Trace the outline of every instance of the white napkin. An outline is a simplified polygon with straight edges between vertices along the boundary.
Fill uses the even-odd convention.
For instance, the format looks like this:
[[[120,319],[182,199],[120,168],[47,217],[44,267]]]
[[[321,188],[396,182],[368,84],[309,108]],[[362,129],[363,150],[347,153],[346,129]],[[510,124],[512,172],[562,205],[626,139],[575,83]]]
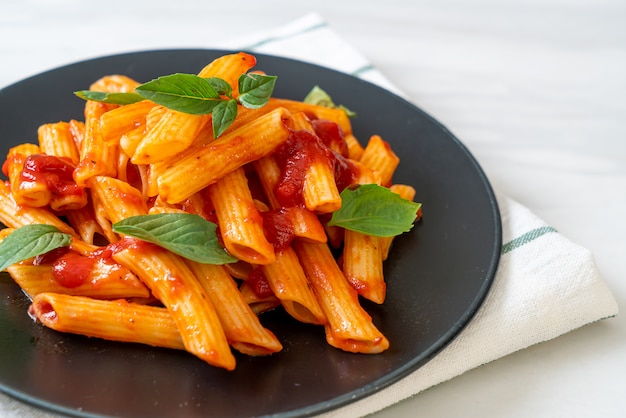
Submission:
[[[371,396],[339,409],[326,413],[323,417],[360,417],[373,413],[474,368],[537,343],[549,340],[589,323],[617,315],[618,311],[617,302],[599,274],[590,251],[571,242],[519,203],[499,193],[497,197],[501,213],[503,228],[503,251],[495,280],[484,303],[470,323],[450,345],[424,366],[397,383]],[[399,88],[393,85],[357,51],[337,35],[318,14],[310,14],[285,26],[268,31],[235,39],[213,46],[228,49],[240,49],[298,59],[342,71],[372,82],[406,98]]]
[[[397,383],[371,396],[339,409],[326,413],[323,417],[360,417],[373,413],[474,368],[534,344],[551,339],[589,323],[616,315],[618,311],[617,302],[599,275],[590,252],[568,240],[522,205],[499,193],[498,198],[502,219],[504,247],[495,281],[484,303],[470,323],[451,344],[427,364]],[[357,76],[387,88],[397,94],[404,96],[400,89],[393,85],[362,56],[343,40],[316,14],[311,14],[282,27],[217,44],[208,47],[250,51],[288,57],[318,64]],[[39,418],[55,416],[26,405],[0,394],[0,416]]]

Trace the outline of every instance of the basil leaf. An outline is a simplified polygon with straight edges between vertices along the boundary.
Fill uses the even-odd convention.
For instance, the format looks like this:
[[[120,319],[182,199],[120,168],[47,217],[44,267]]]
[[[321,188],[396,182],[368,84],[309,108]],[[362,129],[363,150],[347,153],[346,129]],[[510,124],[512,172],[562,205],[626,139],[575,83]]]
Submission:
[[[43,254],[55,249],[69,245],[71,241],[71,235],[61,232],[54,226],[42,224],[34,224],[20,227],[7,236],[0,244],[0,271],[4,270],[11,265],[35,256]]]
[[[238,109],[237,106],[237,101],[233,99],[229,100],[223,101],[214,108],[212,114],[212,122],[214,137],[215,138],[219,137],[233,122],[236,118]]]
[[[222,79],[217,77],[206,78],[207,82],[208,81],[218,94],[227,96],[230,98],[232,94],[232,87],[229,83]]]
[[[336,105],[329,94],[318,86],[316,84],[312,89],[305,97],[303,101],[306,103],[325,107],[332,108],[341,109],[351,118],[356,116],[356,112],[350,110],[342,105]]]
[[[75,95],[85,100],[89,100],[94,101],[111,104],[125,105],[134,103],[145,100],[141,95],[134,93],[129,92],[123,93],[102,92],[86,90],[82,90],[74,92]]]
[[[373,184],[366,184],[353,189],[349,188],[344,189],[341,194],[342,202],[342,207],[333,214],[328,225],[337,226],[354,231],[373,236],[386,237],[396,236],[408,231],[412,228],[421,204],[404,199],[387,188]]]
[[[163,76],[151,81],[136,87],[135,91],[141,96],[167,108],[185,113],[199,115],[211,113],[214,107],[223,100],[210,81],[204,78],[191,74],[176,73],[171,75]]]
[[[180,213],[166,213],[135,216],[127,218],[113,225],[113,231],[134,237],[157,245],[181,256],[194,261],[207,264],[224,264],[236,262],[237,259],[229,255],[219,244],[216,232],[216,225],[197,215]]]
[[[253,74],[242,74],[239,78],[238,82],[239,92],[238,101],[244,106],[252,109],[259,108],[267,104],[273,92],[277,78],[276,76],[270,76],[251,73]]]

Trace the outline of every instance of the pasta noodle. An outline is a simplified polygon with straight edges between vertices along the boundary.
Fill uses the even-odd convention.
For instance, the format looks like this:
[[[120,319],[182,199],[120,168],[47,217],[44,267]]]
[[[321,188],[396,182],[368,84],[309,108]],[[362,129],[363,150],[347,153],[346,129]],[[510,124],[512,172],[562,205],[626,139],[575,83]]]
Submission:
[[[290,118],[290,113],[281,107],[271,112],[258,118],[234,131],[219,138],[185,158],[175,163],[166,165],[158,180],[158,192],[167,201],[171,203],[178,203],[198,191],[214,183],[220,178],[240,167],[272,153],[278,145],[286,141],[290,133],[288,125]],[[185,181],[190,178],[194,178],[193,182]]]
[[[0,231],[0,243],[26,225],[47,224],[70,236],[70,244],[15,262],[5,269],[31,299],[29,313],[45,326],[57,331],[187,351],[211,365],[233,371],[237,364],[232,349],[249,356],[271,355],[284,349],[282,343],[272,331],[262,325],[259,314],[279,307],[295,320],[323,330],[328,344],[344,351],[373,354],[385,351],[390,343],[361,304],[361,298],[383,304],[386,292],[382,263],[388,258],[393,238],[374,236],[329,224],[330,216],[342,208],[342,190],[372,183],[389,189],[404,199],[414,200],[415,188],[391,182],[399,160],[387,142],[373,134],[364,148],[354,135],[350,119],[344,110],[273,97],[262,106],[246,106],[243,101],[237,102],[237,116],[215,139],[213,114],[189,114],[146,99],[127,104],[110,104],[88,99],[84,107],[84,121],[73,120],[42,124],[37,131],[37,144],[25,143],[9,149],[2,171],[8,180],[0,183],[0,221],[7,227]],[[131,229],[118,228],[119,224],[149,219],[177,219],[168,215],[211,221],[215,230],[215,243],[194,242],[200,232],[164,223],[150,233],[173,236],[187,246],[214,244],[226,260],[205,262],[145,236],[136,238]],[[221,96],[235,102],[244,92],[237,82],[242,74],[254,76],[255,56],[243,52],[221,56],[197,72],[204,79],[218,78],[231,87]],[[96,80],[89,88],[91,92],[117,93],[132,92],[141,84],[123,75],[109,75]]]
[[[158,307],[132,303],[122,299],[107,301],[81,296],[51,293],[42,293],[35,296],[30,309],[31,314],[48,327],[58,331],[79,334],[111,340],[138,343],[176,349],[184,349],[184,345],[174,321],[166,309]]]

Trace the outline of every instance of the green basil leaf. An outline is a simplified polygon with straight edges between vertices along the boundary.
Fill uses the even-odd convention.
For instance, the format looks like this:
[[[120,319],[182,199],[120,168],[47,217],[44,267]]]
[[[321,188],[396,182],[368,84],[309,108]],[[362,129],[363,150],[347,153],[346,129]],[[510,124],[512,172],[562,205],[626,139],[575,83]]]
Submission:
[[[343,110],[347,115],[347,116],[351,118],[356,116],[356,113],[342,105],[336,105],[329,94],[318,86],[316,84],[312,89],[305,97],[303,101],[306,103],[331,108],[335,108]]]
[[[232,94],[232,87],[229,83],[222,79],[217,77],[206,78],[207,82],[208,81],[218,94],[226,96],[230,98]]]
[[[135,91],[141,96],[167,108],[185,113],[199,115],[211,113],[214,107],[223,100],[210,81],[204,78],[191,74],[176,73],[171,75],[163,76],[151,81],[136,87]]]
[[[267,104],[273,92],[277,78],[276,76],[270,76],[251,73],[253,74],[242,74],[238,80],[239,94],[238,101],[244,106],[252,109],[259,108]]]
[[[231,256],[220,246],[216,233],[216,225],[197,215],[180,213],[166,213],[135,216],[127,218],[113,225],[113,231],[138,238],[145,241],[150,242],[188,259],[207,264],[226,264],[236,262],[237,259]]]
[[[354,231],[373,236],[386,237],[396,236],[408,231],[412,228],[421,204],[404,199],[387,188],[373,184],[366,184],[353,189],[348,187],[341,192],[342,207],[333,214],[328,225],[337,226]]]
[[[43,254],[55,249],[69,245],[71,241],[71,235],[61,232],[54,226],[42,224],[34,224],[20,227],[7,236],[0,244],[0,272],[11,265],[29,258]]]
[[[74,92],[75,95],[82,99],[111,104],[125,105],[134,103],[145,100],[145,98],[138,94],[129,92],[123,93],[102,92],[86,90],[82,90]]]
[[[214,137],[215,138],[219,137],[233,122],[237,115],[238,110],[237,105],[237,101],[233,99],[224,101],[223,101],[214,108],[212,114],[212,122]]]

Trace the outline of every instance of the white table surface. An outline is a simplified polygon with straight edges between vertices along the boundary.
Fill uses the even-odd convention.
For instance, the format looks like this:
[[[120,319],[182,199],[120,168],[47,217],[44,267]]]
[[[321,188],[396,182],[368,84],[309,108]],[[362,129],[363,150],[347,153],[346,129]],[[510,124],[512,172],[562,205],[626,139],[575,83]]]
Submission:
[[[318,0],[313,2],[255,1],[162,1],[0,0],[0,87],[57,66],[97,56],[128,51],[169,47],[206,47],[216,40],[280,25],[314,11],[326,19],[334,30],[364,54],[417,104],[443,123],[469,147],[497,190],[521,202],[571,240],[592,250],[601,273],[622,306],[626,299],[626,0],[447,0],[443,1],[407,0]],[[619,417],[626,411],[626,318],[620,316],[581,328],[566,335],[490,363],[378,413],[375,417]]]

